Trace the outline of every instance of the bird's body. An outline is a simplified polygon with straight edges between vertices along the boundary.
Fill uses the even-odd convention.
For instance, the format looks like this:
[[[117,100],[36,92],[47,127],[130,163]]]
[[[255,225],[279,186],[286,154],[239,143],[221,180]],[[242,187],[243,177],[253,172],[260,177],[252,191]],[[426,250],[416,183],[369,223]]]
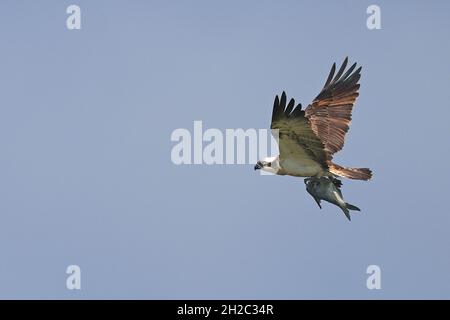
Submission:
[[[319,164],[308,157],[304,155],[304,158],[300,161],[294,160],[288,157],[289,158],[279,160],[280,166],[280,171],[276,174],[283,175],[289,175],[299,177],[305,177],[318,176],[322,175],[326,173],[323,167]]]

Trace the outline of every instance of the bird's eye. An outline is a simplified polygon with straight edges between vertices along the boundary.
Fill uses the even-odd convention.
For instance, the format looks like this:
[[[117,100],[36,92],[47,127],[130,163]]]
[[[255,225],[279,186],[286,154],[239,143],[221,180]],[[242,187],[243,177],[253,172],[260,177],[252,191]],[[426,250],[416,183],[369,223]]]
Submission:
[[[266,166],[271,167],[271,163],[270,162],[266,164],[268,165]]]

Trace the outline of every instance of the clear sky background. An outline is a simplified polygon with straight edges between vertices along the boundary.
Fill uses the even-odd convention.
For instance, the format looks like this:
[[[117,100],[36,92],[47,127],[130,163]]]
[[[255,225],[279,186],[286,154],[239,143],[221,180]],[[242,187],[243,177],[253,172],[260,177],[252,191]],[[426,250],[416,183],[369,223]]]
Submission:
[[[11,1],[0,2],[0,298],[160,298],[191,299],[244,298],[248,299],[355,298],[450,298],[450,213],[448,208],[450,113],[450,2],[439,1],[189,1]],[[360,95],[353,112],[353,122],[343,151],[335,158],[340,165],[372,167],[375,176],[371,183],[345,180],[343,190],[346,200],[362,208],[349,223],[337,207],[327,204],[320,210],[305,190],[303,180],[290,177],[260,176],[251,165],[177,166],[170,161],[170,135],[175,128],[192,128],[194,120],[202,120],[205,128],[269,128],[274,95],[284,90],[306,106],[319,92],[334,61],[339,63],[347,56],[363,66]],[[82,11],[82,31],[69,31],[66,27],[66,6],[78,3]],[[66,268],[73,263],[82,269],[82,290],[66,290]],[[372,264],[380,265],[382,290],[366,289],[366,267]],[[381,6],[382,30],[368,30],[366,9],[371,3]]]

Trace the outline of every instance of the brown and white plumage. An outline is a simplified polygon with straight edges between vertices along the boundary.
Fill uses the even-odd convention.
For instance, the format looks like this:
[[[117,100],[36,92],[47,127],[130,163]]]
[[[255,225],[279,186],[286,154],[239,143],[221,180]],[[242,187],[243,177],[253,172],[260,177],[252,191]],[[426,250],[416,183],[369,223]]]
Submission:
[[[278,139],[280,154],[277,160],[277,174],[303,177],[329,175],[334,175],[361,180],[367,180],[371,178],[371,171],[366,168],[348,168],[337,165],[332,162],[333,155],[344,147],[345,136],[350,126],[352,109],[358,95],[361,67],[355,70],[356,63],[346,70],[348,59],[347,57],[335,75],[336,65],[333,65],[324,86],[319,94],[305,110],[301,109],[301,104],[295,105],[295,99],[288,101],[284,91],[280,98],[276,95],[273,108],[271,128],[274,135]],[[269,163],[260,160],[255,169],[271,167]]]

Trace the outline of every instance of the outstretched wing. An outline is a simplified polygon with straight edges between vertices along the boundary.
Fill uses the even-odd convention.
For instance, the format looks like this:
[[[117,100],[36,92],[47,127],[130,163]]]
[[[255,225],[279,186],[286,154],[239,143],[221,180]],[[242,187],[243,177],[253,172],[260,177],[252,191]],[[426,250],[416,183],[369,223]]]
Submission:
[[[301,163],[315,162],[327,169],[327,155],[324,150],[324,146],[320,139],[312,130],[308,120],[305,117],[305,113],[301,108],[301,104],[295,105],[295,100],[292,98],[286,106],[286,95],[283,91],[280,100],[277,94],[274,102],[271,127],[273,136],[278,139],[280,154],[280,160],[292,160]]]
[[[352,109],[356,99],[359,95],[358,91],[360,86],[358,82],[360,78],[361,67],[353,71],[356,66],[355,62],[344,74],[348,61],[347,57],[335,76],[336,64],[333,64],[331,71],[323,88],[319,94],[309,106],[305,110],[305,117],[309,120],[312,130],[321,140],[329,157],[343,148],[345,136],[350,126]]]

